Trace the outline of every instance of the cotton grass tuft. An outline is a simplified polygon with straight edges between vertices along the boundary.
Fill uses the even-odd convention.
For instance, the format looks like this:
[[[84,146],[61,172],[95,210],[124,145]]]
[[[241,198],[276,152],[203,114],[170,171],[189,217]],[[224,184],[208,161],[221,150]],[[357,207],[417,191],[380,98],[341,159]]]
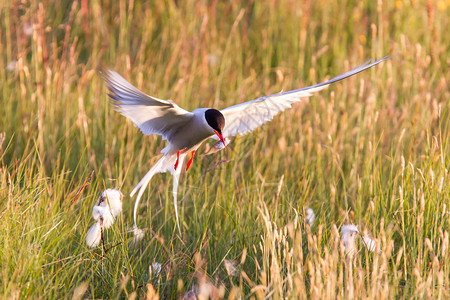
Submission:
[[[314,222],[316,217],[314,212],[312,208],[308,208],[306,212],[305,222],[307,225],[312,226]]]
[[[102,239],[103,229],[107,229],[112,226],[114,222],[116,217],[122,212],[122,208],[123,194],[119,190],[111,189],[107,189],[101,194],[93,208],[92,213],[92,217],[96,222],[88,231],[86,239],[86,244],[90,247],[97,247]]]
[[[103,228],[107,229],[112,226],[114,222],[114,218],[109,208],[110,207],[99,206],[95,205],[93,208],[92,215],[94,219],[98,222],[101,219],[103,219],[102,226],[103,224]]]
[[[342,226],[341,231],[341,239],[343,243],[345,249],[345,253],[350,256],[352,256],[357,252],[357,248],[356,243],[359,233],[358,227],[357,225],[349,224],[350,225],[346,225]]]
[[[88,231],[86,239],[86,242],[88,246],[93,248],[98,246],[101,240],[102,228],[102,226],[101,221],[99,221],[92,225]]]
[[[113,189],[107,189],[102,193],[98,200],[98,204],[96,205],[103,207],[109,207],[111,213],[114,218],[118,216],[122,211],[122,207],[123,195],[119,190]]]
[[[361,234],[362,243],[367,250],[371,252],[375,252],[377,248],[377,241],[375,240],[367,229],[366,228],[363,232],[362,236]],[[380,250],[379,252],[381,252]]]
[[[144,238],[144,234],[145,235],[143,230],[138,228],[136,225],[134,225],[133,230],[134,238],[134,242],[136,243],[140,241]]]
[[[363,243],[366,248],[371,252],[375,252],[375,251],[377,247],[376,241],[369,235],[363,235],[362,238]]]
[[[162,267],[161,263],[155,262],[151,265],[152,276],[154,277],[158,277],[160,274]]]

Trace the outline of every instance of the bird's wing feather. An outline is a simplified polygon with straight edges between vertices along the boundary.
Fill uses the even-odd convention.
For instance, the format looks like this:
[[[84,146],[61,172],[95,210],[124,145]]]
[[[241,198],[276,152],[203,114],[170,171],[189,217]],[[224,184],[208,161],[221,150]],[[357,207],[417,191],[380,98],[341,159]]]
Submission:
[[[371,63],[371,59],[359,66],[328,81],[311,86],[299,89],[270,95],[226,108],[221,111],[225,118],[225,126],[222,132],[224,137],[235,136],[239,134],[244,135],[254,130],[265,123],[271,121],[275,115],[284,110],[291,107],[291,103],[299,102],[303,98],[311,96],[312,94],[328,87],[328,85],[354,75],[390,58],[389,55]]]
[[[99,71],[105,81],[110,92],[109,97],[115,101],[113,104],[116,110],[126,117],[133,121],[136,126],[146,135],[154,134],[159,134],[165,139],[171,141],[171,138],[176,131],[187,123],[193,118],[193,114],[181,108],[173,102],[169,100],[163,100],[147,95],[136,88],[116,72],[108,69],[103,69]]]

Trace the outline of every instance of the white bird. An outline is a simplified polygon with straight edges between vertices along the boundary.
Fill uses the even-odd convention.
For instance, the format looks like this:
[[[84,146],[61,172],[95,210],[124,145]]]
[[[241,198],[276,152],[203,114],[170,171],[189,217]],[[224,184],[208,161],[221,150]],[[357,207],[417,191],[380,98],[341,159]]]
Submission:
[[[195,152],[206,139],[212,137],[221,141],[226,149],[225,138],[249,133],[265,123],[272,120],[274,116],[304,98],[310,96],[314,93],[326,88],[330,84],[344,79],[374,66],[390,58],[387,56],[373,62],[370,60],[355,68],[328,81],[300,89],[265,96],[220,110],[209,108],[199,108],[190,112],[183,109],[170,100],[164,100],[145,94],[132,85],[116,72],[108,69],[99,70],[101,75],[105,81],[110,92],[109,96],[115,101],[112,105],[124,116],[128,118],[146,135],[159,134],[169,144],[161,151],[164,155],[147,173],[130,194],[131,198],[139,190],[134,209],[134,232],[139,232],[136,221],[136,216],[138,204],[146,187],[154,174],[170,171],[173,176],[173,195],[177,226],[180,232],[177,210],[177,190],[179,177],[181,173],[181,167],[187,154],[191,152],[191,157],[187,164],[186,171],[190,167]]]

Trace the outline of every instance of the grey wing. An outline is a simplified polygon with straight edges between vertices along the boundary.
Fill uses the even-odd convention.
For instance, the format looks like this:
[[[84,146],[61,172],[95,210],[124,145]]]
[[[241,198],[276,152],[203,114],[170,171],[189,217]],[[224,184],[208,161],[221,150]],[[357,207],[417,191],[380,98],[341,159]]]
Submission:
[[[174,134],[183,126],[191,120],[194,115],[190,112],[183,109],[171,101],[159,99],[145,94],[131,84],[116,72],[108,69],[103,69],[99,71],[105,81],[110,92],[109,97],[114,100],[115,109],[123,115],[133,121],[136,126],[140,129],[142,133],[146,135],[154,134],[158,134],[170,142]]]
[[[333,83],[354,75],[380,63],[390,58],[389,55],[371,63],[371,59],[359,66],[328,81],[311,86],[299,89],[270,95],[226,108],[221,111],[225,118],[225,126],[222,132],[225,137],[235,136],[239,134],[244,135],[254,130],[265,123],[270,121],[280,112],[291,107],[291,104],[298,102],[303,98],[309,97],[314,93],[326,88]]]

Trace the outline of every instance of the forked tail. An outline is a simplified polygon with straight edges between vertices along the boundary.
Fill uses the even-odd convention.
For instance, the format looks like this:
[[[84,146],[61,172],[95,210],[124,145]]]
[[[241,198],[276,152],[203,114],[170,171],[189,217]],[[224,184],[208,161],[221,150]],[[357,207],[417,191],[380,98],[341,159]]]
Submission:
[[[179,181],[179,179],[181,172],[183,164],[183,162],[186,156],[186,154],[181,154],[179,157],[179,163],[181,167],[179,167],[172,173],[173,177],[173,196],[174,206],[176,218],[177,227],[180,235],[181,237],[181,232],[179,222],[177,210],[177,192]]]
[[[130,195],[132,198],[139,189],[139,191],[135,203],[133,215],[134,221],[134,230],[135,234],[141,233],[137,226],[137,211],[140,200],[148,184],[153,176],[158,173],[163,173],[169,171],[173,174],[173,191],[174,203],[177,225],[179,232],[180,230],[179,221],[178,217],[177,208],[177,193],[178,183],[179,177],[181,173],[181,167],[177,168],[177,170],[174,170],[174,165],[177,158],[176,154],[166,154],[159,159],[156,163],[147,173],[136,186],[131,193]],[[180,154],[179,159],[179,163],[182,167],[186,154]]]

